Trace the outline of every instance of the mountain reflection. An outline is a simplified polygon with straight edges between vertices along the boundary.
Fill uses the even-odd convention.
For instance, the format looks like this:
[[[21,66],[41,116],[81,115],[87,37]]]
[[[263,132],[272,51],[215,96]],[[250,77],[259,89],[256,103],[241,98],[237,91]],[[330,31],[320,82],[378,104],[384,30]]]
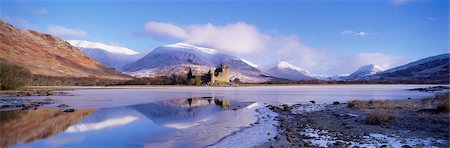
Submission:
[[[92,109],[77,110],[71,113],[65,113],[57,109],[52,109],[42,108],[37,110],[24,111],[20,110],[2,111],[0,113],[0,147],[9,147],[17,143],[28,143],[38,139],[46,138],[55,135],[81,120],[91,113],[96,111]]]
[[[125,116],[123,117],[115,118],[95,123],[79,124],[72,126],[69,127],[66,131],[66,132],[71,133],[83,132],[99,130],[106,128],[108,128],[125,125],[134,121],[138,119],[137,117],[131,116]]]
[[[224,99],[217,99],[213,97],[204,97],[200,98],[193,98],[173,100],[164,101],[147,104],[143,104],[131,106],[134,109],[141,113],[154,122],[158,124],[165,125],[179,125],[185,127],[185,123],[191,123],[203,120],[215,113],[226,110],[230,108],[230,105],[234,109],[239,109],[251,103],[243,102],[230,102],[230,100]]]

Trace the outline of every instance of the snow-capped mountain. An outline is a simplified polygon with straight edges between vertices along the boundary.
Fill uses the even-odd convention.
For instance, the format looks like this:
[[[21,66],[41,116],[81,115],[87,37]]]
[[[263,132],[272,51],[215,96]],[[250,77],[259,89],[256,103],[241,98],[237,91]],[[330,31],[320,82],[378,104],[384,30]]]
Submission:
[[[300,68],[288,63],[288,62],[283,61],[274,64],[263,66],[261,68],[262,71],[271,76],[272,76],[284,79],[295,80],[307,80],[318,79],[313,74],[308,71],[304,70],[305,69]]]
[[[428,83],[449,83],[449,71],[450,65],[449,67],[450,53],[445,53],[447,54],[443,54],[422,59],[400,66],[381,72],[370,77],[371,78],[376,80],[409,81],[425,81]]]
[[[365,65],[361,67],[347,77],[346,79],[351,80],[355,80],[359,79],[372,75],[379,73],[385,70],[384,69],[384,68],[380,66],[372,64],[368,64],[370,65]]]
[[[321,80],[330,81],[339,81],[346,80],[346,78],[351,74],[341,74],[337,75],[330,76],[324,75],[316,75],[314,76]]]
[[[137,60],[142,57],[144,56],[133,50],[123,47],[108,45],[102,43],[86,41],[78,40],[68,40],[69,43],[74,46],[79,48],[81,50],[95,59],[104,65],[112,68],[119,69],[125,65],[133,62]]]
[[[148,77],[161,76],[175,74],[186,74],[191,67],[195,73],[205,73],[209,70],[219,66],[222,64],[227,64],[230,69],[230,76],[232,79],[237,78],[242,82],[264,82],[269,80],[269,78],[256,68],[251,66],[239,58],[224,53],[218,50],[209,48],[200,47],[184,43],[177,43],[158,47],[142,58],[134,62],[123,67],[122,70],[128,74],[138,77]]]

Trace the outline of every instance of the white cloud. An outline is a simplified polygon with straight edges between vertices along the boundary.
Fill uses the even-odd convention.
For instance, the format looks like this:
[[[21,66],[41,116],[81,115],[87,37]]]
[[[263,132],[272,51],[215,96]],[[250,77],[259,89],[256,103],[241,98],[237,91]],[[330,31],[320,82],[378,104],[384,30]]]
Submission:
[[[364,31],[360,31],[348,30],[344,30],[339,33],[343,36],[353,36],[362,37],[369,36],[378,35],[381,33],[371,33]]]
[[[366,32],[357,32],[353,35],[357,36],[361,36],[362,37],[368,35]]]
[[[79,29],[75,29],[63,27],[64,26],[53,25],[48,27],[48,33],[58,36],[63,37],[76,37],[87,36],[87,32]]]
[[[239,22],[225,25],[221,26],[217,26],[209,23],[205,24],[199,24],[184,26],[178,26],[174,24],[161,22],[148,22],[144,27],[144,31],[146,34],[159,39],[176,39],[180,41],[200,46],[203,46],[220,49],[226,51],[238,54],[246,54],[254,52],[257,50],[262,50],[266,49],[266,42],[269,38],[266,34],[262,33],[254,26],[245,23]]]
[[[155,37],[160,38],[166,39],[167,38],[172,38],[181,39],[186,38],[187,34],[185,30],[182,28],[170,23],[158,22],[148,22],[144,27],[145,32]]]
[[[351,35],[355,32],[352,30],[345,30],[341,32],[341,35]]]

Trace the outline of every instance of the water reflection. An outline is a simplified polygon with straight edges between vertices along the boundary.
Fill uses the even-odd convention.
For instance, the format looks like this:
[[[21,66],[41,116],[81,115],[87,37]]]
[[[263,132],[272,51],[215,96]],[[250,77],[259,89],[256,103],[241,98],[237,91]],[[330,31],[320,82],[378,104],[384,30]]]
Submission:
[[[242,126],[254,122],[253,118],[244,119],[240,118],[232,119],[236,117],[237,112],[231,110],[238,110],[246,107],[253,102],[242,102],[232,101],[225,99],[219,99],[211,97],[203,97],[162,101],[158,102],[120,107],[99,109],[94,113],[88,116],[77,124],[69,126],[65,131],[53,137],[26,144],[20,144],[15,146],[20,147],[24,146],[39,147],[101,147],[116,146],[140,147],[152,145],[168,146],[173,147],[205,146],[238,129]],[[204,129],[214,129],[215,133],[205,132]],[[199,140],[191,141],[191,139],[203,139],[213,137],[212,140]]]
[[[26,111],[20,110],[0,111],[0,147],[8,147],[14,144],[19,143],[26,143],[31,142],[35,140],[49,137],[57,134],[64,130],[68,127],[78,122],[85,117],[95,111],[91,109],[83,110],[78,110],[72,113],[65,113],[57,109],[50,109],[42,108],[42,109]]]

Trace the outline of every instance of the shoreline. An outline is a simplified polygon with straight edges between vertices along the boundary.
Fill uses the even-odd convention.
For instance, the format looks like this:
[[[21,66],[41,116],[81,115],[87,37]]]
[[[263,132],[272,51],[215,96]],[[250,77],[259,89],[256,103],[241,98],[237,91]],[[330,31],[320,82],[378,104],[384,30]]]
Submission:
[[[347,103],[321,104],[309,103],[307,104],[295,104],[290,106],[286,104],[281,106],[268,106],[271,110],[279,114],[276,118],[279,124],[277,127],[278,134],[262,145],[265,147],[351,147],[355,146],[372,147],[430,147],[434,146],[439,147],[449,147],[449,120],[450,114],[446,112],[437,113],[433,112],[425,112],[431,108],[427,105],[416,107],[407,107],[401,108],[397,106],[390,109],[353,108]],[[368,119],[372,112],[378,112],[392,113],[393,118],[380,124],[369,124]],[[428,102],[435,103],[433,99],[429,98],[423,99],[412,99],[390,101],[396,103],[402,103],[406,104]]]

